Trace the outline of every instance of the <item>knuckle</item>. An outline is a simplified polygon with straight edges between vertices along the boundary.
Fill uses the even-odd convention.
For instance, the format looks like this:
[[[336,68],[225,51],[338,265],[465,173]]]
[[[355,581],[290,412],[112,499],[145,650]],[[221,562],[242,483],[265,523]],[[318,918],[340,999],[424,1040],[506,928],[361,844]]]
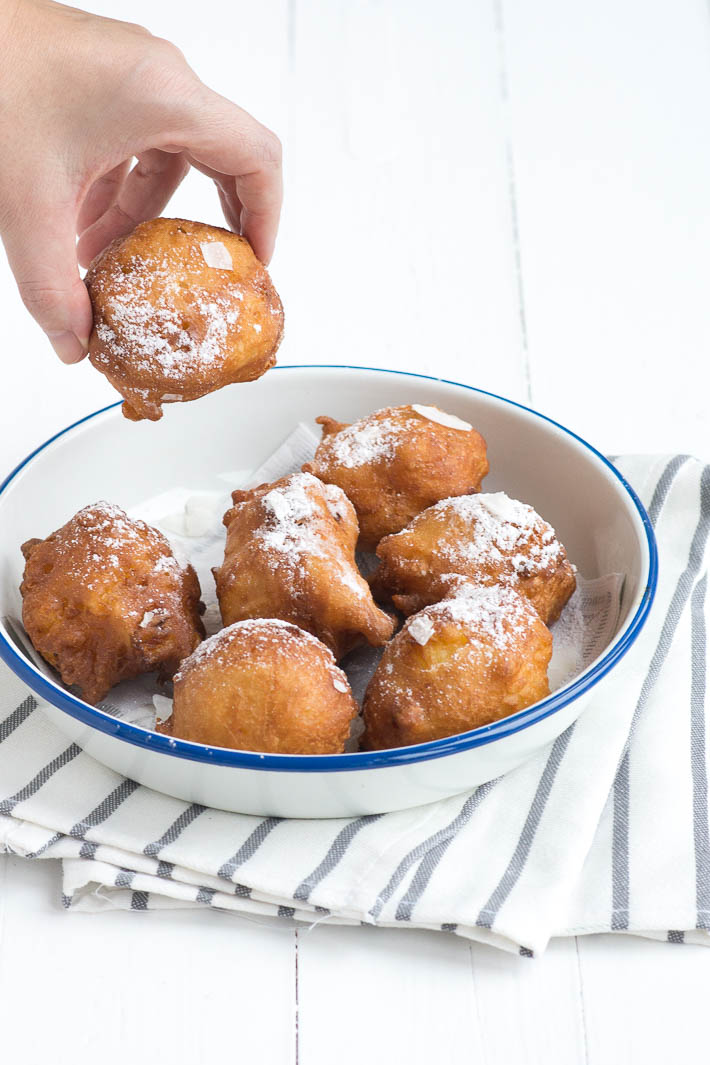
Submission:
[[[23,304],[32,316],[39,320],[45,320],[53,315],[62,305],[67,294],[62,289],[45,282],[28,279],[18,279],[18,288]]]
[[[182,53],[177,47],[167,40],[149,35],[137,46],[133,45],[126,56],[122,66],[122,79],[127,92],[140,104],[141,110],[149,109],[159,102],[163,103],[174,95],[181,96],[184,91],[184,86],[194,78]]]
[[[109,209],[113,220],[123,229],[128,228],[132,230],[138,223],[140,219],[129,212],[120,203],[116,203]]]
[[[265,127],[253,122],[249,122],[228,128],[229,136],[238,149],[243,159],[245,170],[250,168],[262,172],[280,169],[282,162],[282,144],[277,135]]]
[[[276,167],[281,167],[283,156],[283,147],[280,138],[271,130],[265,129],[265,136],[263,144],[263,158],[266,163]]]
[[[142,181],[149,181],[161,175],[164,171],[164,165],[159,162],[151,162],[145,159],[139,159],[132,172],[132,177],[137,180]]]
[[[145,38],[153,37],[148,29],[141,24],[133,22],[119,22],[122,32]]]
[[[183,53],[174,43],[164,38],[151,36],[150,40],[152,48],[152,54],[154,61],[163,66],[167,64],[175,67],[188,68],[187,62]]]
[[[253,146],[254,153],[264,165],[278,169],[281,165],[283,158],[283,147],[277,134],[263,126],[260,136]]]

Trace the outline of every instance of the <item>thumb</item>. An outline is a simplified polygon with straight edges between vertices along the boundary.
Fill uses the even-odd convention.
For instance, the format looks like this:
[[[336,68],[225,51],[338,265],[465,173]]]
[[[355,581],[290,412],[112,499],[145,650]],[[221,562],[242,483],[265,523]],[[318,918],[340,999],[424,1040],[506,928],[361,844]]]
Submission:
[[[46,205],[41,212],[27,211],[22,218],[5,227],[2,236],[10,267],[14,275],[24,305],[45,332],[60,359],[66,363],[78,362],[85,356],[92,325],[92,311],[87,289],[79,275],[76,252],[75,219],[69,214],[55,214],[48,219]]]

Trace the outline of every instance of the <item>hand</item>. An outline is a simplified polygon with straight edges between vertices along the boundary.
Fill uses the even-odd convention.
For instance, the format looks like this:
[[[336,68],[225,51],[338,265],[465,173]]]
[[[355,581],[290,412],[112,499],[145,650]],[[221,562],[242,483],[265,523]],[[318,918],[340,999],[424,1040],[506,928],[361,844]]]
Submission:
[[[85,355],[92,323],[91,303],[78,271],[114,238],[131,230],[140,221],[159,215],[191,165],[215,180],[228,226],[247,237],[259,259],[267,263],[273,251],[282,198],[281,149],[278,138],[244,111],[202,84],[176,47],[135,25],[107,19],[43,0],[8,0],[0,14],[0,234],[24,304],[47,334],[60,358],[70,364]]]

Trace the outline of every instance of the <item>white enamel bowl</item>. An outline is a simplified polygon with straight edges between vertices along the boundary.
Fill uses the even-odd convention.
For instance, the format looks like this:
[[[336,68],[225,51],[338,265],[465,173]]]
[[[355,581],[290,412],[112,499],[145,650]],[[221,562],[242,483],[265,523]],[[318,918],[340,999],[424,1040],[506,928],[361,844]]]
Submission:
[[[160,423],[129,423],[116,405],[95,413],[51,439],[21,464],[0,487],[0,618],[20,617],[21,544],[30,537],[47,535],[80,508],[101,498],[129,508],[178,484],[196,490],[225,487],[215,477],[217,470],[257,468],[298,423],[326,413],[347,422],[385,406],[412,403],[435,405],[472,423],[487,439],[491,472],[485,483],[486,491],[503,490],[532,504],[557,530],[573,561],[588,579],[615,571],[625,574],[619,629],[604,653],[577,679],[534,706],[487,727],[428,744],[387,751],[325,756],[275,756],[215,748],[167,738],[118,720],[76,698],[23,654],[5,623],[0,624],[0,655],[33,691],[55,725],[97,760],[148,786],[192,802],[252,814],[297,817],[336,817],[381,812],[423,804],[470,789],[516,766],[571,725],[612,670],[624,668],[622,658],[644,624],[653,599],[657,572],[656,547],[647,515],[631,488],[601,454],[563,427],[510,401],[459,384],[390,371],[343,367],[304,366],[273,369],[255,384],[227,388],[196,402],[168,407]]]

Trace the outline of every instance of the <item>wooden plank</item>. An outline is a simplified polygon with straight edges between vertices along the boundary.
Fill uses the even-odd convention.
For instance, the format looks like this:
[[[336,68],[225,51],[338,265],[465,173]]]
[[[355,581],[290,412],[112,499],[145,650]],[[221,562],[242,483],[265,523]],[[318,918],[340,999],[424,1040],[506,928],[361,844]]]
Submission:
[[[445,0],[433,7],[425,0],[391,3],[315,0],[295,6],[291,117],[286,137],[287,198],[278,261],[289,325],[281,361],[322,361],[393,367],[452,377],[521,397],[525,395],[526,369],[520,329],[505,138],[502,131],[498,48],[493,9],[487,3],[467,5]]]
[[[590,1065],[607,1065],[618,1062],[628,1064],[695,1060],[707,1043],[707,987],[710,970],[710,952],[706,947],[646,941],[634,937],[605,935],[579,937],[579,952]]]
[[[710,20],[703,0],[629,0],[621,5],[610,0],[583,6],[559,0],[501,0],[525,305],[535,404],[607,449],[619,451],[689,450],[710,457],[710,439],[705,386],[710,335],[710,141],[707,135],[707,113],[710,96]]]
[[[294,930],[283,924],[263,925],[214,911],[117,912],[98,915],[62,913],[59,901],[59,865],[52,861],[31,862],[6,855],[0,858],[0,877],[5,877],[0,905],[5,907],[4,920],[0,919],[0,999],[5,1019],[5,1038],[17,1038],[15,1059],[30,1062],[71,1060],[76,1065],[87,1065],[101,1059],[125,1058],[167,1060],[180,1064],[221,1059],[227,1046],[243,1061],[295,1062]]]
[[[310,932],[298,932],[299,1061],[310,1063],[332,1062],[336,1046],[339,1065],[359,1065],[364,1061],[377,1065],[408,1061],[486,1062],[479,1031],[480,1020],[471,975],[469,943],[450,934],[364,927],[339,928],[319,925]]]
[[[577,1063],[585,1061],[585,1027],[575,939],[554,939],[541,958],[527,959],[478,944],[472,945],[471,952],[477,1018],[484,1051],[482,1059],[488,1065],[547,1065],[551,1062]]]

